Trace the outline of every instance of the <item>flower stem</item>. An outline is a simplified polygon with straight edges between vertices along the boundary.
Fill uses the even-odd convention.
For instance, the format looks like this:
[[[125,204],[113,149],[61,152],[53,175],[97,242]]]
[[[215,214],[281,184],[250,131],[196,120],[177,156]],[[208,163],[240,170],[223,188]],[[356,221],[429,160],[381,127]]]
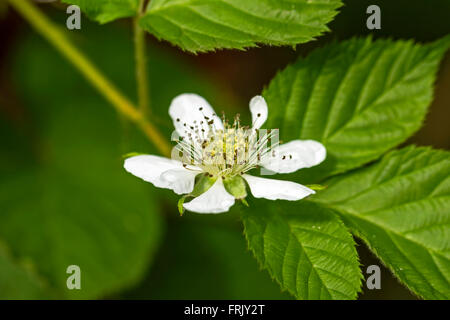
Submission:
[[[136,78],[138,98],[138,103],[139,109],[144,116],[148,114],[150,110],[149,83],[148,79],[147,64],[146,48],[145,37],[145,33],[143,29],[139,26],[139,19],[144,13],[146,0],[140,0],[138,10],[137,16],[133,19],[134,29],[135,58],[136,62]]]
[[[26,20],[64,56],[83,74],[86,78],[117,110],[139,126],[150,140],[163,155],[170,156],[171,146],[154,125],[145,118],[142,113],[96,68],[83,53],[79,50],[68,40],[65,32],[57,25],[51,22],[31,1],[19,0],[8,0],[12,7]]]

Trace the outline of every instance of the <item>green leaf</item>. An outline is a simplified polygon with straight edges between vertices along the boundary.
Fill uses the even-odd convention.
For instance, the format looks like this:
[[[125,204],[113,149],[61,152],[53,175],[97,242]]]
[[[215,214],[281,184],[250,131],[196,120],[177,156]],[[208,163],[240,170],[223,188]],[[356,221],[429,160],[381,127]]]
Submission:
[[[450,153],[446,151],[439,151],[428,148],[409,147],[388,154],[376,164],[344,176],[334,178],[329,181],[329,187],[311,198],[338,211],[348,226],[364,240],[401,281],[417,294],[427,299],[450,299]]]
[[[57,51],[35,33],[31,32],[21,39],[9,62],[17,101],[11,101],[11,108],[15,108],[28,120],[21,122],[0,112],[0,179],[0,237],[10,248],[15,261],[30,261],[39,277],[46,281],[58,297],[90,298],[103,297],[135,284],[154,260],[155,250],[159,244],[160,234],[164,229],[155,200],[156,194],[177,198],[172,192],[155,188],[124,171],[122,155],[134,150],[152,154],[152,146],[143,135],[117,116],[115,111]],[[116,25],[99,26],[86,20],[80,46],[86,54],[127,96],[135,97],[134,51],[127,29]],[[197,92],[209,99],[216,97],[223,101],[221,92],[214,87],[209,79],[198,76],[194,69],[175,56],[150,47],[149,54],[153,63],[149,70],[153,106],[168,106],[173,97],[182,92]],[[66,266],[78,262],[81,269],[81,291],[66,289]],[[157,113],[156,108],[151,119],[161,124],[169,140],[173,128],[172,122],[167,113]],[[58,12],[63,18],[66,13]]]
[[[186,215],[181,218],[170,219],[164,242],[154,264],[149,271],[148,277],[136,288],[126,293],[125,298],[138,299],[223,299],[227,300],[242,299],[291,299],[287,293],[282,293],[279,287],[264,270],[260,270],[256,261],[246,247],[246,241],[242,234],[242,226],[239,222],[237,214],[231,212],[227,214],[211,215]]]
[[[14,54],[14,61],[10,63],[14,80],[14,84],[20,98],[18,106],[29,121],[17,124],[15,118],[5,120],[13,127],[25,128],[26,139],[17,138],[0,129],[0,140],[3,145],[16,145],[12,148],[1,148],[0,155],[4,164],[14,164],[0,170],[0,237],[8,246],[15,261],[30,261],[39,277],[43,279],[59,298],[93,298],[102,297],[135,284],[152,261],[164,228],[152,187],[125,172],[123,168],[122,131],[119,119],[114,111],[56,51],[36,35],[24,38]],[[127,50],[127,36],[118,29],[110,29],[114,36],[109,39],[102,38],[106,27],[90,26],[86,37],[97,40],[85,42],[102,58],[102,63],[116,66],[112,74],[123,76],[123,80],[132,82],[133,74],[127,79],[128,69],[117,66],[117,61],[133,61],[132,49]],[[81,290],[68,290],[66,286],[67,275],[66,270],[69,265],[78,265],[81,269]]]
[[[136,15],[138,11],[139,0],[62,0],[62,2],[70,4],[78,5],[83,12],[89,17],[101,23],[106,23],[114,20],[120,18],[131,17]]]
[[[295,202],[270,202],[258,200],[251,204],[250,208],[244,209],[242,216],[249,247],[253,252],[260,263],[282,287],[299,299],[355,299],[360,288],[361,274],[355,244],[352,237],[344,225],[333,212],[316,204],[307,201]]]
[[[415,44],[411,41],[376,40],[359,38],[329,45],[315,51],[306,58],[302,58],[279,73],[263,93],[270,107],[267,128],[280,128],[280,138],[286,142],[292,139],[313,139],[323,143],[327,150],[327,160],[315,168],[300,171],[304,178],[311,177],[311,182],[316,182],[320,178],[349,170],[376,159],[388,150],[404,141],[416,131],[422,124],[433,95],[433,85],[440,60],[450,44],[450,35],[440,40],[427,45]]]
[[[48,293],[44,283],[39,279],[30,266],[14,261],[7,249],[1,242],[0,245],[0,299],[6,299],[10,300],[21,299],[41,299],[50,298],[50,294]]]
[[[224,48],[231,48],[242,49],[260,44],[277,45],[293,45],[306,42],[311,40],[328,30],[326,24],[331,21],[337,13],[336,9],[342,5],[340,0],[230,0],[152,0],[149,5],[145,14],[141,19],[141,26],[161,39],[165,39],[185,50],[196,52],[201,52]]]
[[[16,255],[34,260],[37,267],[37,271],[48,279],[50,285],[68,297],[85,298],[97,297],[134,283],[141,275],[157,245],[161,230],[161,223],[156,205],[152,202],[152,198],[142,185],[136,185],[131,178],[119,173],[120,167],[119,163],[113,166],[105,162],[103,168],[93,164],[90,169],[95,177],[102,180],[81,178],[74,172],[67,171],[55,164],[16,174],[14,178],[0,180],[0,206],[5,209],[0,213],[0,235],[9,245]],[[69,265],[79,265],[82,272],[82,290],[68,291],[66,285],[66,270]],[[77,155],[87,157],[88,153],[81,153]]]

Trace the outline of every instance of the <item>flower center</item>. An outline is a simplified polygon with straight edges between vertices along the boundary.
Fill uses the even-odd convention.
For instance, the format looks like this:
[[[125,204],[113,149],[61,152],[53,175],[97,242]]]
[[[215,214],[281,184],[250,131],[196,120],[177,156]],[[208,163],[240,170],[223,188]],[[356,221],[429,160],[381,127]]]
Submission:
[[[177,148],[180,158],[186,168],[189,165],[194,165],[201,168],[203,172],[215,177],[229,178],[246,172],[258,166],[262,158],[271,152],[274,147],[278,144],[278,140],[274,138],[276,132],[271,130],[258,130],[240,126],[239,115],[237,115],[232,126],[223,118],[224,129],[217,129],[213,121],[201,121],[200,126],[196,123],[191,126],[186,125],[185,135],[178,140]]]

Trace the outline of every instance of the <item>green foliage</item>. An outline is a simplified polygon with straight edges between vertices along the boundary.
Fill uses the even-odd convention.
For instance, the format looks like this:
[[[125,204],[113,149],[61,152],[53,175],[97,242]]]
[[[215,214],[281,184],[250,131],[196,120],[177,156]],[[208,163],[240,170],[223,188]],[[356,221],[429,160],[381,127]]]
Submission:
[[[316,204],[305,201],[299,202],[271,202],[259,200],[251,203],[250,208],[243,211],[242,217],[249,246],[262,266],[269,270],[270,274],[279,282],[282,288],[287,290],[298,299],[355,299],[360,287],[361,274],[354,241],[344,225],[333,212]]]
[[[269,105],[269,117],[268,128],[279,128],[281,139],[287,141],[294,139],[312,139],[323,142],[327,149],[327,160],[321,165],[300,173],[304,176],[307,174],[315,178],[313,182],[317,182],[318,178],[324,177],[360,166],[375,159],[410,136],[421,126],[433,95],[433,84],[440,60],[450,44],[450,35],[436,42],[425,45],[415,44],[410,41],[401,41],[362,39],[354,39],[339,43],[335,43],[315,51],[306,58],[302,58],[278,74],[263,93]]]
[[[138,281],[152,260],[164,227],[159,215],[159,207],[155,202],[155,189],[124,172],[122,154],[134,150],[150,153],[148,142],[115,114],[106,103],[64,59],[41,39],[35,36],[23,39],[11,65],[18,94],[25,107],[26,118],[36,120],[32,123],[16,123],[10,119],[1,119],[0,134],[2,144],[0,176],[0,237],[8,246],[14,259],[30,261],[39,277],[45,280],[56,297],[90,298],[101,297],[132,285]],[[133,50],[125,29],[89,26],[83,48],[114,81],[130,95],[134,95]],[[153,98],[156,105],[167,106],[178,92],[192,91],[211,96],[216,91],[204,81],[199,80],[198,73],[173,60],[170,55],[151,49],[150,54],[154,62],[150,76],[155,84]],[[72,264],[80,265],[82,274],[82,291],[66,289],[66,267]],[[35,297],[35,293],[26,291],[24,286],[23,297]],[[163,120],[170,124],[170,118],[165,116]],[[0,287],[9,285],[0,282]]]
[[[315,203],[304,201],[294,204],[283,202],[261,208],[252,206],[243,216],[247,239],[258,260],[282,286],[300,299],[356,298],[360,274],[353,242],[337,215],[344,220],[354,233],[362,238],[409,288],[424,298],[449,298],[450,204],[450,160],[448,152],[409,148],[388,154],[379,164],[331,179],[312,199]],[[312,139],[320,141],[327,147],[328,156],[324,164],[312,169],[302,170],[299,176],[303,179],[316,181],[328,176],[353,169],[378,158],[391,148],[401,143],[420,127],[432,98],[434,80],[440,60],[450,44],[450,36],[430,44],[421,45],[403,41],[356,39],[330,45],[316,51],[280,72],[264,92],[270,109],[267,128],[280,128],[281,139],[286,142],[292,139]],[[345,264],[345,258],[354,262]]]
[[[136,15],[138,10],[139,0],[63,0],[61,1],[70,4],[78,5],[82,11],[86,13],[89,17],[101,23],[106,23],[114,20],[120,18],[131,17]]]
[[[196,52],[207,51],[224,48],[233,48],[242,49],[260,44],[277,45],[294,45],[312,40],[329,29],[325,26],[337,13],[336,9],[341,6],[340,0],[332,0],[328,1],[318,0],[309,1],[303,0],[245,0],[152,0],[146,13],[141,20],[141,25],[160,39],[165,39],[185,50]]]
[[[0,243],[0,299],[6,299],[10,300],[21,299],[42,299],[49,298],[50,296],[41,280],[34,274],[30,267],[14,261],[8,251],[3,244]]]
[[[187,214],[180,218],[175,215],[168,222],[167,232],[164,241],[147,278],[136,288],[126,294],[122,297],[137,299],[223,299],[227,300],[238,299],[291,299],[287,293],[282,293],[278,285],[272,281],[266,271],[258,270],[258,264],[246,247],[246,242],[242,234],[241,226],[237,215],[232,212],[228,214],[212,215],[205,215]]]
[[[433,84],[440,60],[450,44],[448,36],[431,44],[423,45],[407,41],[356,39],[329,45],[296,62],[278,74],[264,93],[270,109],[267,128],[280,128],[282,140],[315,139],[327,147],[328,159],[318,167],[301,171],[302,181],[317,182],[334,175],[320,185],[311,185],[318,194],[300,202],[255,200],[241,215],[248,244],[259,262],[282,287],[298,299],[355,299],[359,291],[362,277],[354,241],[347,228],[364,241],[407,287],[423,298],[450,300],[450,152],[413,147],[391,152],[373,165],[357,169],[379,157],[411,136],[422,124],[433,95]],[[154,189],[123,172],[121,155],[130,150],[142,151],[130,138],[135,132],[124,119],[118,119],[67,64],[40,42],[28,39],[20,49],[12,68],[18,92],[34,122],[24,123],[0,118],[0,134],[4,148],[0,152],[0,237],[7,245],[0,245],[0,296],[14,299],[60,297],[91,298],[111,295],[138,282],[154,257],[164,228],[155,199]],[[191,52],[230,48],[240,49],[259,45],[292,45],[308,41],[323,33],[342,3],[338,0],[152,0],[140,22],[142,28]],[[237,228],[223,228],[222,223],[234,215],[225,215],[221,218],[190,215],[174,222],[154,269],[144,284],[130,296],[142,294],[158,298],[229,298],[279,297],[266,275],[254,271],[253,261],[248,260]],[[122,35],[103,30],[90,35],[103,40],[86,49],[127,93],[135,91],[131,47]],[[152,98],[156,106],[167,106],[175,94],[192,91],[212,96],[211,88],[193,81],[192,73],[156,54],[152,56],[151,77],[155,88]],[[101,23],[137,15],[138,0],[62,0],[80,6],[87,15]],[[80,265],[82,272],[82,291],[69,291],[66,287],[66,267],[72,264]],[[245,182],[240,178],[224,181],[226,189],[238,198],[246,197]],[[192,194],[199,195],[208,189],[214,181],[204,176]],[[167,116],[160,120],[157,113],[151,117],[156,122],[171,125]],[[180,213],[186,195],[179,202]]]
[[[260,44],[277,45],[294,45],[312,40],[328,30],[326,24],[330,22],[337,13],[337,9],[342,5],[341,0],[248,0],[244,1],[238,0],[152,0],[140,21],[142,27],[160,39],[165,39],[187,51],[196,52],[208,51],[224,48],[242,49]],[[90,17],[102,23],[108,22],[118,18],[136,16],[138,9],[138,0],[63,0],[63,2],[79,5],[82,10]]]
[[[117,147],[120,141],[120,126],[116,116],[106,108],[99,108],[98,99],[75,94],[69,83],[62,83],[66,78],[74,79],[72,71],[64,64],[57,63],[58,57],[51,51],[42,56],[37,53],[40,49],[38,45],[33,52],[44,59],[27,61],[26,69],[35,71],[42,66],[46,68],[45,73],[35,74],[20,73],[18,88],[30,88],[24,95],[27,105],[35,111],[39,111],[40,121],[35,122],[34,142],[39,146],[34,154],[28,154],[29,164],[13,169],[0,179],[0,236],[8,245],[14,256],[32,261],[38,272],[60,296],[79,298],[94,298],[127,286],[138,280],[151,258],[159,241],[162,225],[157,206],[144,184],[138,184],[122,170],[121,152]],[[66,286],[66,268],[73,264],[80,266],[82,273],[82,290],[69,291]],[[68,78],[58,76],[58,68],[62,68]],[[2,149],[1,157],[9,157],[9,151]],[[42,81],[41,74],[46,74],[47,81]],[[58,88],[57,92],[46,88]],[[19,56],[21,63],[26,60]]]
[[[224,179],[223,182],[224,186],[227,191],[237,199],[243,199],[247,196],[246,185],[245,181],[244,180],[240,175],[233,176],[235,177]]]
[[[183,215],[185,211],[183,205],[186,199],[192,197],[197,197],[204,193],[212,187],[217,180],[217,178],[210,177],[208,174],[200,174],[196,176],[196,178],[195,185],[193,191],[189,194],[187,194],[181,197],[178,202],[178,210],[181,216],[182,215]]]
[[[208,190],[213,186],[217,179],[218,178],[213,178],[211,177],[207,174],[201,174],[196,177],[196,180],[195,185],[193,190],[189,196],[197,197],[204,193]]]
[[[353,232],[362,238],[403,283],[420,296],[430,299],[450,299],[450,153],[446,151],[439,151],[424,147],[420,148],[409,147],[388,154],[376,164],[344,176],[331,179],[327,189],[317,194],[313,199],[337,210]]]
[[[158,242],[161,226],[157,208],[142,185],[138,186],[127,176],[111,173],[114,167],[105,162],[103,168],[96,165],[89,166],[93,174],[90,180],[78,177],[76,172],[67,172],[52,163],[29,172],[17,173],[14,178],[2,180],[0,187],[0,203],[2,207],[0,232],[1,238],[8,242],[15,254],[33,260],[39,272],[48,279],[52,287],[59,289],[62,294],[79,298],[92,298],[118,289],[135,282],[148,262],[148,258],[154,251]],[[79,265],[82,271],[83,290],[68,291],[66,287],[66,268],[73,264]],[[88,153],[78,153],[72,160],[77,161],[79,156],[88,158]],[[100,178],[102,182],[93,179]]]

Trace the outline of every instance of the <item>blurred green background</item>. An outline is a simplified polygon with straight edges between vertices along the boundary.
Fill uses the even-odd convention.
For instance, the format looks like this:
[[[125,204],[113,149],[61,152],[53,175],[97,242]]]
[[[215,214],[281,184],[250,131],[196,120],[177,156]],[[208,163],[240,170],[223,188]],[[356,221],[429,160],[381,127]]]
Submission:
[[[259,266],[246,247],[237,210],[221,215],[177,214],[175,195],[168,191],[157,189],[125,173],[122,167],[122,155],[131,152],[155,153],[153,147],[135,128],[112,109],[70,64],[66,62],[47,42],[38,35],[12,10],[6,10],[0,20],[1,51],[0,60],[0,299],[35,298],[194,299],[291,299]],[[151,94],[153,112],[151,118],[169,137],[172,127],[167,111],[172,97],[184,92],[196,92],[209,100],[217,111],[222,110],[231,115],[237,112],[248,118],[247,106],[249,99],[262,91],[276,72],[297,58],[330,41],[371,34],[375,37],[405,38],[423,42],[431,41],[450,33],[450,0],[416,1],[381,1],[347,0],[340,13],[330,25],[331,32],[315,41],[293,48],[260,47],[246,51],[221,51],[209,54],[191,55],[148,35]],[[72,39],[126,95],[136,101],[131,21],[126,19],[100,26],[83,17],[81,30],[69,32]],[[448,54],[441,66],[436,84],[435,98],[424,126],[408,143],[450,149],[450,60]],[[414,295],[395,280],[387,269],[382,268],[382,290],[367,290],[364,284],[360,299],[415,299]],[[366,7],[372,4],[380,5],[382,15],[382,30],[366,30]],[[66,267],[72,264],[80,265],[82,274],[82,290],[67,290],[66,285]],[[46,4],[39,7],[54,21],[64,26],[67,16],[62,4]],[[358,248],[364,275],[367,265],[381,264],[360,241]]]

